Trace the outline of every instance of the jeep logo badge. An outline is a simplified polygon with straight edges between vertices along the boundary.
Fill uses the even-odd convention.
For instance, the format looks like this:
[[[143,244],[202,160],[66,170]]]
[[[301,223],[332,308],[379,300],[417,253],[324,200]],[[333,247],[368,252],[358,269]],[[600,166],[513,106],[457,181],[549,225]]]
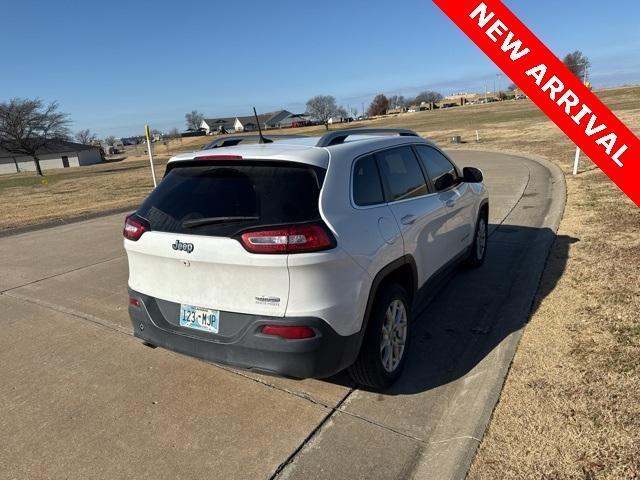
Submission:
[[[188,253],[191,253],[194,249],[194,245],[191,243],[184,243],[177,240],[172,244],[172,248],[177,251],[184,251]]]

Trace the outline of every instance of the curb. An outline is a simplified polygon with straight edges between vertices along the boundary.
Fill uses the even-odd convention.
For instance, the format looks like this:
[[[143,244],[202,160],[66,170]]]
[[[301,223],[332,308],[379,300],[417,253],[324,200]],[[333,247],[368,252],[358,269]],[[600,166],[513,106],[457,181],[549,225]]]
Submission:
[[[135,210],[139,204],[134,204],[129,206],[116,208],[103,211],[84,214],[64,219],[63,218],[51,220],[45,222],[22,227],[12,228],[0,231],[0,238],[8,237],[22,234],[56,227],[80,222],[117,214],[131,212]]]
[[[452,415],[448,424],[445,420],[442,428],[446,430],[455,420],[456,431],[461,432],[458,436],[426,445],[410,477],[414,479],[461,480],[467,478],[468,473],[499,400],[501,393],[526,325],[505,338],[483,361],[475,373],[467,376],[466,387],[480,399],[478,411],[468,412],[467,419],[461,425],[457,423],[461,420]],[[567,198],[565,175],[557,165],[542,157],[533,155],[529,156],[513,152],[500,152],[485,150],[476,150],[484,153],[507,154],[538,163],[551,174],[550,195],[551,201],[541,226],[552,231],[553,235],[543,236],[531,249],[539,252],[535,257],[531,268],[520,286],[520,290],[531,295],[530,302],[523,305],[520,314],[530,319],[532,310],[546,266],[547,260],[556,237],[565,209]]]

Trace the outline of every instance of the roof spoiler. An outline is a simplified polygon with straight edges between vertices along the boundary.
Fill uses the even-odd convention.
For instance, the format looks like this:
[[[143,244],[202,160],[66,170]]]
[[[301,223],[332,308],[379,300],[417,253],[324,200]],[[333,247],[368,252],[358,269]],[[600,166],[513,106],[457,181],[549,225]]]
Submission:
[[[255,141],[260,139],[259,135],[232,135],[228,136],[220,137],[202,147],[202,150],[234,146],[244,142]],[[293,138],[304,138],[304,135],[294,134],[287,135],[270,135],[270,139],[275,141]]]
[[[330,132],[322,136],[317,142],[316,147],[327,147],[344,143],[349,136],[356,135],[393,135],[419,137],[417,133],[409,129],[395,128],[357,128],[355,129],[347,129]]]

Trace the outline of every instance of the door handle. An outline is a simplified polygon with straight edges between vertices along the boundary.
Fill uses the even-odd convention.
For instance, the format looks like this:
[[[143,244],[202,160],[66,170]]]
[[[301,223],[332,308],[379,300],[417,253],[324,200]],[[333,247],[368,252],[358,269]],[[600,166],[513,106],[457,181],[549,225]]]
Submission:
[[[455,205],[455,201],[450,199],[445,202],[445,206],[449,208],[453,208]]]
[[[404,225],[410,225],[414,224],[416,220],[416,216],[414,215],[409,214],[404,216],[401,219],[401,223]]]

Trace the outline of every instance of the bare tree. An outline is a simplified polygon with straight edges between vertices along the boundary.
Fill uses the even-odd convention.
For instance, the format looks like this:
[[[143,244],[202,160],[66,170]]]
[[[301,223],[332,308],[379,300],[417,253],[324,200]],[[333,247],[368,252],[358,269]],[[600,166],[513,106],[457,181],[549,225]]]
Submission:
[[[368,111],[368,115],[371,116],[384,115],[389,108],[389,101],[387,97],[382,94],[378,94],[373,100],[369,107]]]
[[[306,109],[307,115],[324,124],[326,129],[328,130],[328,122],[330,118],[339,114],[340,112],[336,104],[335,97],[331,96],[319,95],[313,97],[306,102]]]
[[[394,109],[403,108],[405,107],[407,102],[404,96],[400,95],[395,95],[388,97],[389,103],[389,108]]]
[[[168,133],[167,134],[168,138],[175,140],[178,140],[182,141],[182,137],[178,128],[174,127],[175,128],[170,129]]]
[[[89,145],[87,144],[92,144],[93,142],[97,140],[97,136],[88,129],[78,131],[75,135],[75,139],[79,142],[78,143]]]
[[[438,92],[432,91],[424,91],[417,95],[415,99],[415,103],[428,103],[426,104],[436,103],[440,101],[444,98],[443,95]]]
[[[116,142],[116,137],[114,136],[107,136],[106,138],[105,136],[104,143],[105,143],[109,146],[114,146]]]
[[[58,111],[58,105],[55,101],[46,106],[41,99],[28,99],[14,98],[7,102],[0,103],[0,146],[13,153],[29,156],[33,158],[37,174],[43,176],[37,152],[48,143],[55,139],[60,140],[68,138],[69,133],[68,126],[69,122],[67,114]]]
[[[564,57],[563,62],[572,73],[581,80],[586,80],[586,73],[591,65],[590,61],[581,51],[577,50],[573,52],[568,54]]]
[[[185,118],[187,129],[197,131],[200,127],[204,118],[203,114],[202,114],[196,110],[193,110],[185,115]]]

